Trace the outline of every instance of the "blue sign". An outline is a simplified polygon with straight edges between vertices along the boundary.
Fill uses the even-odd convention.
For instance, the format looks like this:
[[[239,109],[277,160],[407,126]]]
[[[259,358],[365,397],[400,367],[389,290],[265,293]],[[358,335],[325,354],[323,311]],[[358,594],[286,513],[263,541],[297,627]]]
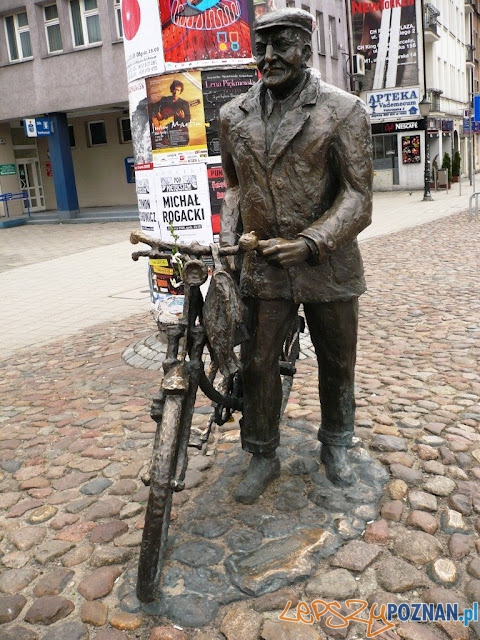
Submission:
[[[479,122],[480,122],[480,95],[474,95],[473,98],[474,113],[473,117],[474,121]]]
[[[24,120],[24,129],[26,137],[30,137],[47,136],[52,135],[53,131],[50,119],[48,118],[29,118]]]
[[[466,134],[475,133],[479,133],[480,131],[480,122],[476,122],[474,119],[474,115],[470,119],[470,124],[468,118],[464,118],[463,121],[463,133]]]

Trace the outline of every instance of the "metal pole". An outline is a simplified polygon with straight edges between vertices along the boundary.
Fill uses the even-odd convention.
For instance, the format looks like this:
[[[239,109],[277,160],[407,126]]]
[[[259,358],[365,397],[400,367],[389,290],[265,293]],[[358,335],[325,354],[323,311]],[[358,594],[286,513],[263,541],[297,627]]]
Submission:
[[[424,190],[423,201],[431,201],[432,199],[430,188],[430,146],[428,132],[428,115],[425,119],[425,157],[424,180]]]

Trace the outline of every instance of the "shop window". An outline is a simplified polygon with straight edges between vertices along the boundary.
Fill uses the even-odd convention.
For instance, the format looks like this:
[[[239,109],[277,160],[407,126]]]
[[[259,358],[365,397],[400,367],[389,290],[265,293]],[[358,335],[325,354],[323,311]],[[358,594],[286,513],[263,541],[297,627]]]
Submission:
[[[89,146],[94,146],[103,145],[107,144],[106,129],[104,121],[93,121],[88,123],[88,136]]]
[[[4,19],[9,56],[11,62],[24,60],[33,58],[32,52],[28,19],[26,11],[5,17]]]
[[[123,143],[132,142],[132,138],[130,118],[126,117],[127,118],[121,118],[118,120],[119,134],[120,142]]]
[[[46,37],[48,49],[48,53],[52,53],[64,50],[63,49],[57,5],[55,3],[43,6]]]
[[[323,13],[316,11],[316,31],[318,54],[321,55],[325,55],[326,51],[325,46],[325,33],[324,26]]]
[[[70,0],[70,6],[74,44],[75,47],[80,47],[89,46],[101,42],[101,38],[100,25],[98,11],[97,0]]]
[[[116,30],[117,36],[119,39],[123,39],[123,30],[121,14],[121,0],[113,0],[114,4],[115,18]]]
[[[397,135],[373,135],[373,166],[375,170],[390,169],[393,167],[397,158]]]

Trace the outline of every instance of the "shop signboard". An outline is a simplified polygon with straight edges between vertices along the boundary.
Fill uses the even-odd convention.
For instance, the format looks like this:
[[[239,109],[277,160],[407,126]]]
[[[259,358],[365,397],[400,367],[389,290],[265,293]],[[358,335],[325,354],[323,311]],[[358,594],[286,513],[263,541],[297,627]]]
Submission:
[[[387,120],[402,118],[411,119],[416,116],[420,115],[419,106],[419,98],[420,92],[419,87],[409,87],[405,88],[398,88],[391,90],[383,90],[367,92],[366,97],[367,108],[372,121],[379,120]]]
[[[0,176],[16,175],[16,165],[14,164],[0,164]]]

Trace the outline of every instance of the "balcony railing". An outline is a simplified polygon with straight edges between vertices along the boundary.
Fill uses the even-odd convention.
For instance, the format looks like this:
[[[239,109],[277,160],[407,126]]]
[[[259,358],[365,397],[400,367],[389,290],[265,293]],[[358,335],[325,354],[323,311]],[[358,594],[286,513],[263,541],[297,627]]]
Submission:
[[[429,3],[425,3],[424,8],[424,20],[423,24],[425,37],[425,41],[428,43],[438,41],[439,37],[439,26],[438,19],[440,12],[435,6]]]

